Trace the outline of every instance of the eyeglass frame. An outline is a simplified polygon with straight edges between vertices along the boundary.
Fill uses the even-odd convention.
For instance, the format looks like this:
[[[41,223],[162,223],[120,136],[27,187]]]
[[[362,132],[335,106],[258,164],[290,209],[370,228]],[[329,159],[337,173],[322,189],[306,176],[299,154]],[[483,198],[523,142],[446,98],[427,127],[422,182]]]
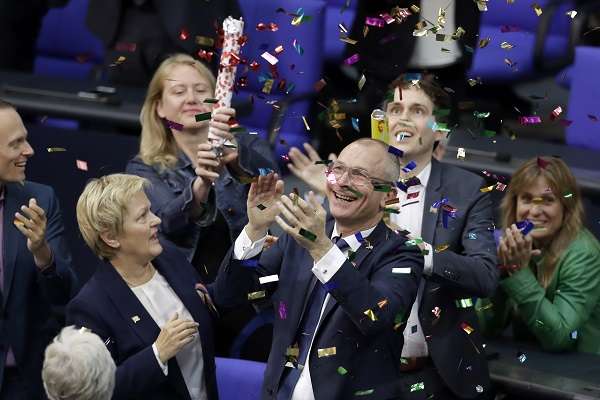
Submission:
[[[364,184],[360,183],[353,182],[352,175],[351,171],[359,171],[363,174],[358,174],[367,179],[371,186],[374,187],[380,185],[389,185],[394,187],[394,182],[389,181],[384,179],[372,177],[367,171],[361,168],[353,167],[346,166],[346,165],[337,161],[333,161],[326,166],[325,173],[327,175],[333,173],[337,180],[341,179],[347,172],[350,183],[351,183],[357,186],[365,186]],[[344,170],[338,178],[333,171],[333,166],[341,166]]]

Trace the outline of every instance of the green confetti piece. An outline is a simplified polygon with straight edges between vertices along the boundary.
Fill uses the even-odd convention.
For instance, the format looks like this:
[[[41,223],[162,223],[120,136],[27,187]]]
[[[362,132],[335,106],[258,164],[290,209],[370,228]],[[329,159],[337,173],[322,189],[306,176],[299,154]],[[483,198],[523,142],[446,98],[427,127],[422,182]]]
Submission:
[[[308,240],[312,241],[313,243],[316,239],[317,237],[318,236],[313,233],[303,228],[300,228],[299,233],[299,234]]]
[[[203,103],[207,103],[214,104],[218,103],[218,99],[210,98],[208,98],[204,100]]]
[[[315,165],[323,164],[324,165],[328,165],[334,161],[331,160],[317,160],[319,161],[315,161]]]
[[[199,122],[212,119],[211,118],[211,112],[208,112],[204,113],[196,114],[195,117],[196,122]]]
[[[419,383],[412,384],[410,388],[410,392],[414,392],[422,390],[424,390],[424,382],[417,382]]]
[[[473,302],[471,298],[466,298],[464,299],[460,299],[455,301],[456,306],[459,308],[466,308],[473,307]]]
[[[364,194],[352,188],[348,188],[349,191],[357,197],[360,198],[364,196]]]
[[[367,390],[360,390],[355,392],[354,395],[357,396],[363,396],[370,395],[374,393],[374,389],[369,389]]]
[[[396,214],[400,214],[400,211],[393,208],[389,208],[385,207],[381,210],[385,213]]]
[[[437,123],[436,129],[434,130],[441,132],[447,133],[451,131],[451,130],[446,123]]]
[[[474,111],[473,114],[474,117],[479,119],[483,119],[487,118],[492,114],[489,112],[484,112]]]
[[[262,204],[258,204],[257,207],[260,211],[261,209],[261,211],[266,209],[267,207]]]
[[[337,369],[338,374],[342,375],[342,376],[347,374],[348,372],[344,367],[340,366]]]
[[[568,192],[570,193],[565,193],[563,197],[565,198],[569,198],[573,197],[573,193],[572,193]]]
[[[392,191],[392,189],[391,185],[387,184],[375,184],[374,187],[374,191],[388,193]]]
[[[401,363],[402,364],[407,365],[408,363],[408,362],[407,358],[401,357],[400,361]]]
[[[230,133],[244,133],[248,131],[246,127],[241,126],[237,126],[239,127],[230,128]]]
[[[348,252],[347,259],[351,262],[355,259],[356,255],[356,251],[349,250]]]

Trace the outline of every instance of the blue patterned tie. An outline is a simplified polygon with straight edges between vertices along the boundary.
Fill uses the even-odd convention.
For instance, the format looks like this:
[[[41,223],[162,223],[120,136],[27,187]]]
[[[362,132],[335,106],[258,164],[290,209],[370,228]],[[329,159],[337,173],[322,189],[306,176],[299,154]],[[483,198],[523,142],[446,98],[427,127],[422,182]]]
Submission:
[[[299,348],[298,366],[304,366],[308,357],[308,353],[312,339],[316,331],[320,317],[322,307],[327,294],[323,284],[318,279],[311,293],[311,294],[296,337]],[[278,400],[290,400],[301,373],[301,368],[289,368],[287,375],[284,370],[284,377],[279,389],[277,397]],[[333,241],[336,245],[343,252],[350,248],[346,241],[338,237],[334,237]]]

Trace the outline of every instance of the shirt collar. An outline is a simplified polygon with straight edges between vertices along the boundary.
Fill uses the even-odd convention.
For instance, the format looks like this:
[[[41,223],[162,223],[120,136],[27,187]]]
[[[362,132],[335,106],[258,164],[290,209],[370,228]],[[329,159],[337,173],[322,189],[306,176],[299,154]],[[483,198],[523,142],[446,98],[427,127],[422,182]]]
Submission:
[[[349,245],[350,249],[354,252],[358,250],[362,243],[357,239],[355,234],[341,238]],[[366,239],[375,229],[377,225],[376,225],[368,229],[360,231],[363,239]],[[331,237],[332,239],[340,235],[337,230],[337,222],[335,222]]]
[[[417,177],[421,183],[422,186],[427,187],[428,182],[431,174],[432,164],[430,160],[425,167],[423,169],[417,176]]]

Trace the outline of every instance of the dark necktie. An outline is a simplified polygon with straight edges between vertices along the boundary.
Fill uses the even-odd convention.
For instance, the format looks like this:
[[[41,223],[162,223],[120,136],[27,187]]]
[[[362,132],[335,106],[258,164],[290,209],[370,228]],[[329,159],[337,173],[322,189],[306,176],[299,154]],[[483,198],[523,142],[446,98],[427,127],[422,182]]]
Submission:
[[[278,400],[290,400],[301,373],[301,369],[306,363],[311,341],[316,332],[323,304],[327,294],[323,284],[318,279],[312,291],[296,337],[299,349],[298,364],[298,368],[290,368],[287,375],[284,370],[284,377],[279,389],[277,397]],[[346,241],[338,237],[334,237],[333,241],[336,245],[343,252],[350,248]]]

